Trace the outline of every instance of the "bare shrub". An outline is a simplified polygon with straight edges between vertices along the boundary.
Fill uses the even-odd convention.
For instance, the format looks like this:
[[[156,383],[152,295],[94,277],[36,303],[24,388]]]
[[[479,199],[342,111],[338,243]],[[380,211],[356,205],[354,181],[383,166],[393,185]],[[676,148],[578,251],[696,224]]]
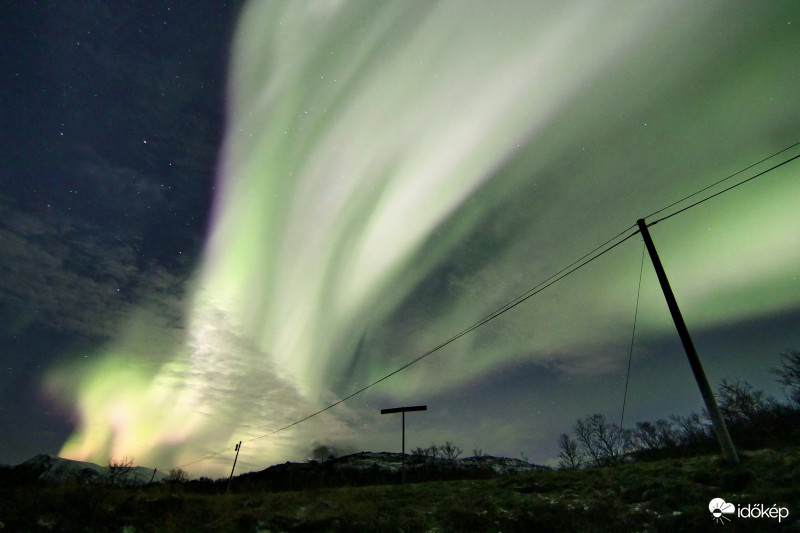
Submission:
[[[125,456],[121,459],[117,460],[113,459],[109,459],[108,464],[108,472],[106,478],[107,483],[114,485],[124,485],[129,484],[132,480],[128,479],[129,474],[133,469],[134,458]]]
[[[636,451],[653,452],[664,450],[671,450],[677,448],[679,437],[675,428],[674,424],[664,419],[660,419],[653,422],[638,422],[635,429],[632,434],[632,446]]]
[[[463,450],[449,441],[447,441],[443,444],[438,445],[434,443],[430,446],[426,448],[419,447],[412,450],[412,457],[415,462],[419,463],[426,464],[430,467],[438,468],[444,466],[448,468],[454,468],[457,464],[457,458],[462,454]]]
[[[444,441],[446,442],[438,447],[438,452],[440,457],[447,462],[454,465],[458,457],[462,454],[463,450],[459,447],[455,445],[450,441]]]
[[[181,484],[187,482],[190,478],[187,472],[180,468],[172,468],[169,472],[167,480],[168,482]]]
[[[673,415],[669,418],[677,426],[676,433],[678,437],[680,447],[685,450],[695,450],[708,448],[709,443],[713,443],[713,438],[711,428],[709,424],[704,422],[700,415],[696,413],[693,413],[688,416],[679,416]]]
[[[421,447],[414,448],[411,453],[413,458],[419,462],[428,463],[434,462],[439,452],[439,447],[435,444],[431,444],[431,446],[425,448]]]

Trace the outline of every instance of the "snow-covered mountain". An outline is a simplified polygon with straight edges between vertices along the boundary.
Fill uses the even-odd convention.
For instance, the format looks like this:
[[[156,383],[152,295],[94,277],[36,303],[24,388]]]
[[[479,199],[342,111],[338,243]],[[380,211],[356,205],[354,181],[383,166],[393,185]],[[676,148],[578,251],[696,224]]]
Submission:
[[[544,467],[531,464],[519,459],[489,456],[478,456],[448,460],[437,457],[422,457],[415,455],[405,455],[405,467],[408,472],[424,469],[470,471],[485,470],[495,475],[530,472]],[[321,464],[329,464],[333,470],[346,471],[381,470],[394,473],[400,472],[403,464],[403,454],[388,452],[361,452],[327,461]]]
[[[403,455],[399,453],[381,452],[360,452],[355,454],[327,460],[323,462],[289,463],[274,465],[262,471],[243,474],[235,478],[232,486],[234,490],[302,490],[310,488],[400,483],[403,464]],[[529,463],[519,459],[485,456],[448,460],[438,457],[425,457],[417,455],[405,455],[405,477],[407,482],[415,482],[454,479],[482,479],[511,474],[524,473],[547,468]]]
[[[166,473],[158,472],[145,467],[134,467],[114,469],[88,462],[77,461],[66,459],[50,454],[40,454],[25,462],[12,468],[14,473],[24,479],[51,482],[76,481],[81,483],[100,484],[109,484],[123,486],[135,486],[144,485],[152,482],[162,482],[168,477]]]

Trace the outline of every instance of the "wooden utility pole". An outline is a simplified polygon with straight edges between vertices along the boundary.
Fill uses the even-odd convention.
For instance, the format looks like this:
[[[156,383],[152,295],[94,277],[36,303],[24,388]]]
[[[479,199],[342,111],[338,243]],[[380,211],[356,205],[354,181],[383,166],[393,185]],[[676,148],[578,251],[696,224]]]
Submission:
[[[414,406],[383,409],[381,410],[381,414],[388,414],[400,412],[402,413],[402,483],[405,484],[405,412],[414,411],[423,411],[427,410],[427,406],[423,405],[424,406]]]
[[[238,457],[241,445],[241,440],[235,447],[236,454],[229,480],[226,490],[226,495],[229,490],[231,484],[232,478],[235,468],[236,463],[238,459]]]
[[[682,343],[701,394],[710,417],[714,431],[721,447],[724,458],[729,464],[739,464],[738,456],[706,376],[690,335],[679,308],[649,232],[647,225],[643,219],[639,219],[637,223],[648,251],[674,323]]]

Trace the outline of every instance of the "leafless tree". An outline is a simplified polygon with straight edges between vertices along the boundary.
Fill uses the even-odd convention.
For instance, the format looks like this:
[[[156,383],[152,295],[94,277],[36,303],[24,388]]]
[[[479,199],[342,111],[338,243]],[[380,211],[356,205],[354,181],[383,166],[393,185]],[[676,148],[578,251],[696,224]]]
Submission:
[[[780,367],[774,367],[769,370],[778,377],[778,382],[787,388],[787,395],[790,401],[796,406],[800,406],[800,351],[791,351],[789,352],[780,354],[781,359],[781,363]]]
[[[572,470],[581,468],[584,463],[584,456],[580,451],[578,442],[573,439],[566,433],[562,433],[558,439],[558,444],[561,449],[559,456],[559,468],[563,470],[566,469]]]
[[[717,399],[721,413],[726,420],[731,423],[752,423],[756,421],[757,417],[768,409],[768,402],[764,399],[764,391],[756,390],[746,381],[737,380],[731,381],[723,379],[720,384],[717,394]]]
[[[588,456],[593,464],[597,466],[613,465],[619,463],[630,446],[630,430],[621,430],[618,425],[608,422],[603,414],[594,414],[576,422],[575,429],[576,436],[584,454]]]
[[[693,413],[688,416],[680,416],[672,415],[670,418],[677,427],[676,434],[679,440],[679,446],[683,448],[692,448],[707,442],[711,436],[711,428],[709,424],[704,422],[699,413]]]

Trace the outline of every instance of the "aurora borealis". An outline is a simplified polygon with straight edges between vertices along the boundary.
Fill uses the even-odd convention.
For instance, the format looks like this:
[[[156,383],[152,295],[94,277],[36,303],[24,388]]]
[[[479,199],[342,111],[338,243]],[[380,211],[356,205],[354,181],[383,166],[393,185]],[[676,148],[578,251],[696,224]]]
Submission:
[[[511,311],[355,398],[284,432],[265,436],[380,378],[483,317],[648,214],[800,140],[800,14],[793,2],[680,3],[603,2],[309,1],[254,1],[244,6],[234,36],[227,82],[226,121],[203,248],[179,292],[165,289],[174,271],[167,264],[150,285],[113,321],[111,338],[53,361],[41,375],[41,388],[75,420],[61,456],[104,463],[108,457],[131,456],[140,464],[165,468],[190,463],[189,472],[222,474],[231,462],[225,454],[195,463],[245,440],[239,462],[245,470],[303,458],[316,443],[348,450],[397,448],[395,422],[375,415],[393,404],[428,404],[429,411],[411,420],[408,448],[449,439],[466,448],[545,461],[556,454],[555,438],[580,416],[599,411],[618,418],[633,320],[642,244],[638,236]],[[778,352],[800,347],[796,324],[800,311],[799,172],[796,161],[653,227],[651,231],[712,382],[737,376],[779,395],[767,372]],[[647,259],[637,321],[627,423],[699,410],[700,401]],[[798,147],[743,174],[742,179],[800,152]]]

